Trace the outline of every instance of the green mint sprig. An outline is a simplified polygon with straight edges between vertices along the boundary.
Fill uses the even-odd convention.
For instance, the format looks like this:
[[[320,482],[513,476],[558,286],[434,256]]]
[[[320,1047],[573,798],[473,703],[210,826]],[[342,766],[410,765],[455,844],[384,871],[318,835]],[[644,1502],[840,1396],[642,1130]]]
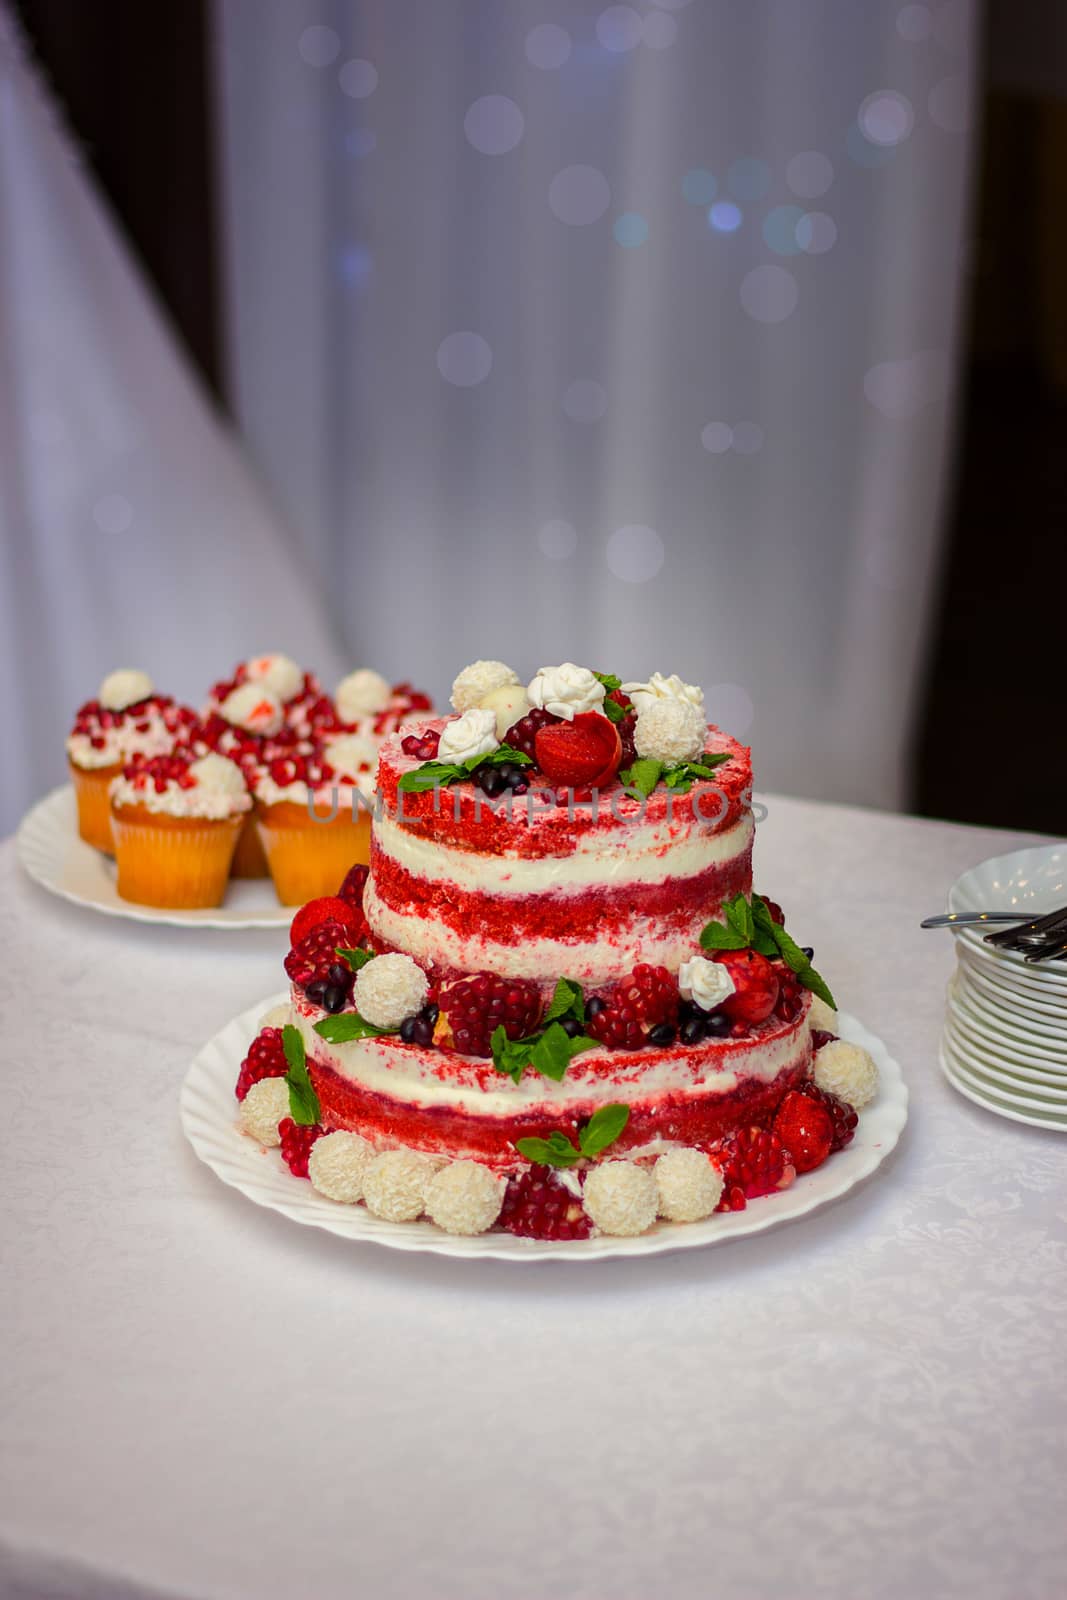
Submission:
[[[340,1044],[366,1038],[373,1038],[397,1033],[399,1028],[382,1028],[369,1023],[356,1012],[345,1012],[325,1017],[313,1025],[315,1030],[327,1043]]]
[[[357,972],[370,961],[374,958],[375,952],[359,948],[353,948],[335,947],[335,954],[347,963],[351,970]]]
[[[731,758],[729,752],[714,753],[706,751],[698,761],[689,761],[670,766],[651,758],[640,758],[618,776],[626,788],[635,789],[646,799],[662,779],[668,789],[678,793],[687,793],[694,781],[714,778],[716,768]]]
[[[499,1073],[509,1076],[517,1085],[527,1067],[554,1081],[561,1081],[573,1057],[596,1046],[596,1041],[583,1035],[571,1038],[558,1020],[552,1020],[543,1031],[519,1040],[509,1040],[501,1024],[494,1030],[490,1041],[494,1066]]]
[[[622,706],[608,698],[610,694],[621,688],[621,680],[617,675],[594,672],[594,676],[605,688],[605,697],[600,708],[612,723],[618,724],[627,716],[629,708]]]
[[[531,1162],[565,1169],[572,1167],[582,1158],[593,1160],[618,1139],[629,1119],[629,1108],[621,1104],[610,1104],[601,1108],[579,1129],[577,1148],[563,1132],[555,1131],[546,1139],[528,1138],[516,1140],[516,1150]]]
[[[288,1023],[283,1029],[283,1050],[289,1069],[284,1080],[288,1088],[290,1112],[293,1122],[302,1126],[312,1126],[320,1120],[320,1103],[307,1071],[306,1051],[303,1038],[298,1028]]]
[[[471,757],[461,763],[430,761],[402,775],[398,783],[398,789],[405,792],[418,793],[465,780],[471,777],[475,770],[484,766],[496,767],[508,762],[522,767],[531,764],[531,757],[524,752],[502,743],[490,754]]]
[[[836,1005],[829,987],[800,947],[780,924],[775,922],[764,899],[754,894],[750,903],[741,893],[722,905],[726,923],[711,920],[703,929],[699,941],[703,949],[710,951],[752,949],[767,957],[779,957],[794,974],[801,984],[836,1009]]]
[[[562,1020],[569,1017],[581,1023],[585,1018],[585,1004],[583,991],[581,985],[562,976],[557,982],[553,996],[544,1018],[546,1024],[554,1020]]]

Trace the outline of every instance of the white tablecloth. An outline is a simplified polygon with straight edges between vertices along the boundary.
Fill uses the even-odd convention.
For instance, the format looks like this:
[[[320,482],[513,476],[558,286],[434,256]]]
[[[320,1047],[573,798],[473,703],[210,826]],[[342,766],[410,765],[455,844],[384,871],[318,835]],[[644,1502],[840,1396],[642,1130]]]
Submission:
[[[177,1088],[194,1049],[232,1015],[279,987],[283,935],[156,929],[105,919],[52,900],[20,875],[10,844],[0,850],[3,934],[3,1305],[0,1594],[13,1596],[462,1597],[466,1600],[823,1597],[1054,1597],[1067,1591],[1062,1490],[1067,1467],[1063,1406],[1067,1342],[1066,1139],[1001,1120],[961,1100],[940,1078],[935,1057],[952,941],[916,929],[963,867],[1029,839],[773,798],[757,839],[758,885],[781,900],[843,1002],[889,1043],[909,1080],[913,1110],[899,1150],[868,1185],[827,1212],[724,1248],[592,1267],[463,1262],[391,1253],[295,1226],[224,1188],[182,1142]]]

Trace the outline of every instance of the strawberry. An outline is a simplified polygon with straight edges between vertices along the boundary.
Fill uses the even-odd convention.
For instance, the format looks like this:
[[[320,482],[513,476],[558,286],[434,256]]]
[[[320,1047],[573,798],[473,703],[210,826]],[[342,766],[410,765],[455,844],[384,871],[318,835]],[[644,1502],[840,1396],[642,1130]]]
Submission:
[[[820,1166],[831,1152],[834,1141],[834,1124],[826,1108],[807,1095],[790,1090],[783,1099],[774,1120],[773,1129],[789,1153],[797,1172],[806,1172]]]
[[[830,1092],[821,1089],[810,1079],[802,1083],[796,1092],[810,1099],[822,1107],[830,1117],[833,1129],[832,1153],[844,1148],[853,1140],[858,1121],[857,1113],[849,1104]]]
[[[562,722],[541,728],[535,737],[535,756],[537,765],[551,783],[572,787],[584,786],[602,787],[614,777],[621,761],[622,745],[616,726],[601,713],[589,712],[577,715],[571,722]]]
[[[753,949],[716,951],[712,958],[726,968],[734,984],[734,992],[722,1003],[721,1010],[735,1022],[751,1026],[765,1021],[774,1010],[779,994],[779,978],[774,968],[767,959]]]
[[[300,908],[294,917],[290,931],[290,946],[294,947],[302,943],[315,928],[328,921],[336,922],[350,932],[354,941],[361,937],[366,925],[361,910],[338,896],[325,896],[310,901]]]

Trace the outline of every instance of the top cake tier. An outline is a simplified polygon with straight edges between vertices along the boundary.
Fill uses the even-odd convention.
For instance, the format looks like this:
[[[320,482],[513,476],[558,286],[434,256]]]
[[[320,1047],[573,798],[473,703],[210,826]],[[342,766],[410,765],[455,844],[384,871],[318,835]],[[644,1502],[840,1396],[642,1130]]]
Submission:
[[[599,790],[551,791],[535,777],[527,793],[488,797],[470,782],[415,793],[399,788],[401,777],[421,765],[419,756],[404,753],[399,735],[382,745],[379,768],[380,804],[372,825],[370,877],[363,900],[371,932],[384,943],[445,971],[484,971],[541,979],[549,986],[562,974],[588,985],[607,981],[642,961],[674,970],[697,949],[700,931],[732,896],[752,891],[751,752],[719,730],[709,726],[704,750],[727,755],[710,780],[696,780],[686,793],[659,786],[646,798],[628,792],[616,777]],[[426,723],[441,731],[444,721]]]

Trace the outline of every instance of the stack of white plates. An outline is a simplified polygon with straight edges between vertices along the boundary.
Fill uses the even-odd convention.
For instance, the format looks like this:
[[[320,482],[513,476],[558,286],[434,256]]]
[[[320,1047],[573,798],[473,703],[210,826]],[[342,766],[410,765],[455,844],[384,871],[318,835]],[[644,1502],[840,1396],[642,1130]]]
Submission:
[[[958,966],[949,988],[941,1055],[942,1071],[957,1090],[971,1100],[1012,1120],[1067,1131],[1067,959],[1029,965],[1019,953],[986,943],[981,930],[963,929],[955,934]],[[950,911],[1020,911],[1020,919],[1030,919],[1067,905],[1067,844],[1027,849],[989,860],[962,875],[949,894]]]

